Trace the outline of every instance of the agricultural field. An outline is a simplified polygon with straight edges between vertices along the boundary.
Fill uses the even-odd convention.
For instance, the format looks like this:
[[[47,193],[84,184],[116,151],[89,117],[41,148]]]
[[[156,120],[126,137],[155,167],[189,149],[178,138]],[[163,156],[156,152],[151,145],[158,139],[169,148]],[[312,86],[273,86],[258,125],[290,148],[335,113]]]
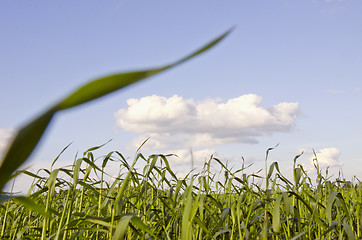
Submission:
[[[93,154],[95,147],[88,150],[70,166],[54,169],[41,169],[37,172],[19,171],[14,175],[24,174],[33,177],[33,183],[26,197],[12,197],[11,193],[2,196],[0,211],[0,239],[7,239],[358,239],[362,237],[361,227],[362,185],[339,179],[332,181],[319,169],[318,160],[314,161],[317,172],[317,179],[311,179],[298,162],[298,155],[294,160],[293,173],[294,179],[287,179],[280,173],[278,163],[269,163],[265,160],[266,169],[264,173],[248,174],[248,166],[243,165],[238,169],[230,169],[220,160],[211,156],[199,173],[192,171],[183,179],[178,178],[171,168],[168,161],[169,155],[153,155],[146,157],[138,152],[133,161],[127,160],[118,152],[112,152],[105,156],[96,158]],[[111,179],[104,170],[111,161],[119,166],[119,176]],[[139,163],[145,167],[139,169],[135,167]],[[216,166],[220,171],[211,172]]]
[[[52,119],[59,112],[81,105],[172,68],[210,49],[229,34],[229,30],[192,53],[161,67],[134,72],[124,72],[106,76],[86,83],[18,129],[0,162],[0,239],[97,239],[180,239],[184,240],[199,239],[352,239],[362,239],[362,218],[360,209],[362,205],[362,185],[357,178],[347,181],[343,179],[331,179],[319,168],[317,155],[313,162],[317,175],[313,179],[298,161],[298,155],[294,158],[292,179],[288,179],[281,173],[277,162],[268,163],[268,154],[271,149],[267,149],[264,169],[256,173],[250,173],[248,167],[244,163],[238,168],[229,168],[224,161],[211,156],[199,172],[191,171],[183,178],[179,178],[169,164],[169,155],[156,155],[144,156],[138,150],[133,160],[126,159],[120,152],[115,151],[103,156],[94,156],[93,151],[103,146],[92,147],[75,160],[72,165],[52,169],[60,154],[54,161],[50,169],[40,169],[36,173],[25,170],[19,170],[32,153]],[[12,191],[5,191],[4,187],[14,182],[19,175],[26,175],[34,180],[26,196],[20,196]],[[117,176],[109,175],[105,169],[111,162],[119,167]]]

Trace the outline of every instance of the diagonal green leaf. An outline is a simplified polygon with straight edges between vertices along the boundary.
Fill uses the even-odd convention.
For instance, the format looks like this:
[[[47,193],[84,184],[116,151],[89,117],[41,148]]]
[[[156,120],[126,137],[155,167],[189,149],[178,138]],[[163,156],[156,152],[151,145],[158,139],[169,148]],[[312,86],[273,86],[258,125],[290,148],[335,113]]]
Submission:
[[[61,110],[69,108],[88,102],[120,89],[144,79],[171,68],[184,62],[204,52],[212,47],[224,38],[232,30],[230,30],[215,39],[203,47],[183,58],[171,64],[158,68],[134,72],[121,73],[108,76],[95,80],[85,85],[84,85],[64,99],[59,105]]]
[[[291,239],[292,240],[296,240],[301,238],[308,232],[304,231],[306,232],[302,232],[300,233],[296,236]]]
[[[135,226],[136,226],[145,232],[146,232],[152,236],[156,238],[157,238],[154,234],[144,222],[142,222],[142,221],[138,216],[134,215],[131,219],[132,224]]]
[[[350,225],[346,223],[343,223],[342,225],[347,235],[349,240],[355,240],[355,235]]]
[[[201,221],[199,217],[195,216],[194,221],[206,234],[209,234],[209,230],[207,228],[204,222]]]
[[[45,206],[42,206],[36,203],[31,199],[27,197],[19,196],[15,197],[13,197],[13,199],[14,201],[19,203],[26,207],[27,209],[31,209],[32,211],[36,212],[45,217],[50,217],[50,213],[47,213],[45,210]]]
[[[0,164],[0,191],[1,191],[13,172],[21,165],[22,165],[32,152],[38,143],[46,128],[54,115],[58,109],[58,106],[54,106],[44,113],[39,116],[34,120],[27,124],[23,127],[19,129],[8,149],[5,155]]]
[[[149,77],[180,64],[204,52],[212,47],[228,35],[231,30],[229,30],[201,48],[187,56],[171,64],[158,68],[141,71],[121,73],[103,77],[90,82],[82,86],[77,90],[70,94],[53,107],[48,110],[20,129],[14,139],[1,162],[0,169],[0,191],[1,191],[13,172],[25,162],[36,146],[52,118],[57,111],[71,108],[98,98]]]
[[[103,144],[98,146],[92,147],[88,149],[84,152],[84,155],[87,153],[101,148],[113,140],[111,140],[107,141],[107,142]]]
[[[309,214],[313,214],[313,210],[309,203],[298,194],[292,191],[288,191],[289,194],[294,195],[297,199],[301,201],[308,210],[311,213]]]
[[[62,149],[62,150],[53,161],[51,165],[51,169],[53,167],[56,162],[62,154],[72,143],[69,143],[67,146]]]
[[[120,219],[118,224],[117,225],[115,233],[112,239],[115,240],[119,240],[124,239],[124,237],[128,228],[130,220],[132,219],[133,215],[127,215],[125,216],[124,216]]]

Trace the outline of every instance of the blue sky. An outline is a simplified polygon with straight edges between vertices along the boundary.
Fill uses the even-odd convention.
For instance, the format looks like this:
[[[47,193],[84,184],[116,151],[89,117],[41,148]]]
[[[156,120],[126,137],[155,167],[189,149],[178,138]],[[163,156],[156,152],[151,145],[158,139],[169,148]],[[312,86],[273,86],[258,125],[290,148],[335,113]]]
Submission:
[[[190,167],[188,154],[190,147],[200,163],[210,154],[215,152],[224,161],[240,164],[241,156],[255,165],[251,171],[264,167],[263,161],[267,148],[280,144],[271,154],[270,161],[279,161],[287,172],[292,165],[294,156],[305,151],[299,162],[309,167],[313,149],[319,154],[321,165],[330,167],[336,174],[341,168],[347,178],[362,176],[362,149],[361,145],[362,127],[362,80],[362,2],[357,0],[253,1],[114,1],[1,1],[0,6],[0,147],[4,150],[7,141],[15,129],[85,82],[109,74],[158,66],[177,59],[194,50],[231,27],[236,27],[230,36],[210,51],[174,69],[97,101],[57,115],[29,162],[34,166],[46,165],[51,162],[67,144],[74,142],[61,159],[61,164],[72,162],[76,153],[111,140],[99,153],[101,155],[113,150],[117,150],[132,158],[138,143],[151,136],[144,149],[144,153],[178,153],[180,158],[171,160],[181,171]]]

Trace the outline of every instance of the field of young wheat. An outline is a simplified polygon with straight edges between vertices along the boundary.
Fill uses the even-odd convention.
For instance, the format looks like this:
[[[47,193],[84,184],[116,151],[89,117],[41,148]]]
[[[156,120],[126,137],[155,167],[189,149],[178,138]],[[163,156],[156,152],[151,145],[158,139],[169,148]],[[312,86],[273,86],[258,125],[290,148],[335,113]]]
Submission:
[[[27,161],[55,114],[93,100],[176,66],[196,56],[212,47],[228,35],[228,31],[198,50],[179,60],[162,67],[135,72],[128,72],[111,75],[92,81],[82,86],[32,120],[19,128],[0,162],[0,239],[117,239],[314,239],[362,239],[362,218],[360,209],[362,205],[362,186],[359,181],[352,183],[343,179],[329,180],[318,167],[318,159],[314,160],[317,176],[313,180],[295,158],[293,168],[293,179],[288,179],[282,175],[276,162],[268,164],[266,156],[264,173],[250,174],[247,167],[242,164],[238,170],[230,169],[220,160],[211,156],[200,172],[190,172],[185,178],[179,179],[170,167],[167,155],[152,155],[146,158],[138,150],[134,160],[125,159],[120,152],[112,152],[105,156],[96,158],[92,152],[100,147],[90,148],[70,166],[59,168],[41,169],[37,172],[19,171],[19,167]],[[20,175],[25,174],[34,179],[26,197],[4,191],[4,186]],[[110,179],[105,169],[110,162],[118,163],[119,174]],[[219,171],[211,171],[215,166],[219,167]],[[136,168],[136,163],[141,163],[142,168]]]
[[[294,179],[288,180],[280,172],[276,162],[270,164],[264,175],[248,174],[248,168],[242,164],[239,169],[228,169],[221,160],[211,157],[204,165],[202,171],[196,173],[192,171],[183,179],[178,178],[169,165],[168,156],[162,155],[153,155],[146,157],[138,153],[133,161],[126,160],[120,152],[112,152],[105,156],[97,158],[92,154],[96,147],[88,150],[70,166],[54,169],[42,169],[37,172],[21,171],[16,174],[25,174],[33,177],[33,183],[26,197],[11,197],[11,193],[2,199],[0,210],[0,239],[358,239],[362,237],[361,227],[362,185],[338,179],[334,181],[328,180],[319,169],[317,158],[314,163],[318,174],[316,179],[311,179],[295,159],[293,169]],[[119,177],[109,178],[104,170],[109,162],[116,163],[119,167]],[[134,168],[138,162],[145,167],[140,169]],[[210,170],[211,166],[220,169],[217,173]]]

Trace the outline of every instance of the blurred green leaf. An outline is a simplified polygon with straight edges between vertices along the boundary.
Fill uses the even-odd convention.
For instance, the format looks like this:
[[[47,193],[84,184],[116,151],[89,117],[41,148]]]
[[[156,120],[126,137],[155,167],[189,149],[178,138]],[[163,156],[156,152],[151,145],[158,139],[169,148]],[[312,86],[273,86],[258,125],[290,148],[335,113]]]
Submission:
[[[1,191],[14,171],[26,161],[38,143],[51,120],[55,113],[58,111],[74,107],[93,100],[149,77],[164,71],[182,63],[204,52],[212,47],[228,35],[231,30],[229,30],[201,48],[181,59],[170,64],[157,68],[133,72],[120,73],[100,78],[90,82],[82,86],[70,94],[64,99],[54,106],[49,109],[29,123],[26,124],[21,128],[18,131],[1,162],[0,169],[0,191]]]
[[[24,163],[38,143],[46,128],[54,115],[59,108],[56,106],[51,108],[47,111],[23,127],[18,130],[5,155],[1,162],[0,169],[0,191],[1,191],[13,172],[16,171],[19,166]]]

